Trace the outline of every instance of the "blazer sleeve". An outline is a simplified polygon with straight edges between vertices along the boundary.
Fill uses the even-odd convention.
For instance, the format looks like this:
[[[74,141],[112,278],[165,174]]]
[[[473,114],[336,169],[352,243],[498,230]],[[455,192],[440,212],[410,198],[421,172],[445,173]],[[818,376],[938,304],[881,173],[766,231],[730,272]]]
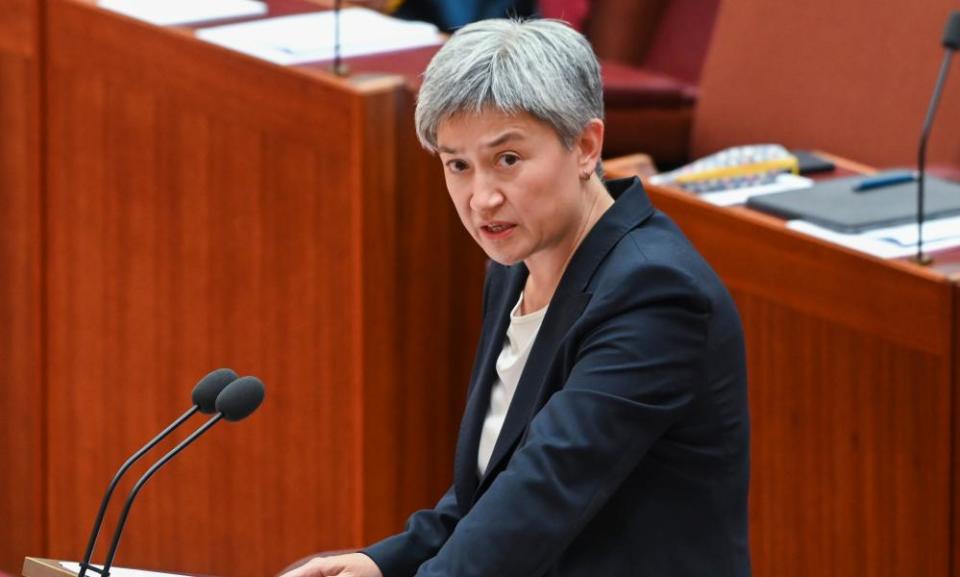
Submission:
[[[545,573],[634,469],[649,449],[691,404],[700,381],[710,314],[709,302],[686,273],[664,266],[643,266],[628,275],[610,295],[593,295],[595,326],[585,332],[566,382],[544,405],[530,423],[527,436],[506,467],[458,524],[437,555],[421,566],[417,576],[500,577],[527,577]]]
[[[460,518],[454,487],[452,485],[433,509],[427,509],[416,512],[408,520],[404,532],[387,538],[360,551],[372,559],[379,567],[384,577],[408,577],[414,575],[418,568],[422,563],[436,554],[449,537]]]

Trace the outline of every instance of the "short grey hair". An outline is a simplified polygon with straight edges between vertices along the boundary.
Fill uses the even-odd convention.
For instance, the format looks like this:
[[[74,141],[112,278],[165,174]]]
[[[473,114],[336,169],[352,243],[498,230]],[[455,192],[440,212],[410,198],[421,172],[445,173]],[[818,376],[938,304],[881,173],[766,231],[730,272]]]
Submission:
[[[595,118],[603,119],[603,99],[599,65],[589,42],[579,33],[561,21],[544,19],[530,20],[492,19],[469,24],[456,32],[435,55],[424,74],[416,108],[415,121],[418,138],[424,147],[435,152],[437,148],[437,130],[440,123],[459,112],[478,113],[489,107],[508,114],[527,113],[551,126],[568,149],[572,148],[589,121]]]

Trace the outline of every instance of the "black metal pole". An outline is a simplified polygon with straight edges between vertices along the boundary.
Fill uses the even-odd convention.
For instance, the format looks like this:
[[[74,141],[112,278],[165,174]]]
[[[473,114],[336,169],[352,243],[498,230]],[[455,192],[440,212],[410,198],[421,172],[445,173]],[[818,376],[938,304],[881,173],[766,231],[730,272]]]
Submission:
[[[146,473],[139,479],[132,489],[126,501],[118,522],[101,574],[104,577],[108,577],[111,566],[115,557],[120,538],[134,499],[146,483],[162,466],[223,418],[223,414],[217,414],[180,443],[148,469]]]
[[[199,410],[199,407],[195,405],[165,429],[161,433],[133,455],[122,465],[109,485],[103,498],[92,530],[90,535],[85,553],[80,565],[80,572],[78,577],[84,577],[97,541],[108,504],[113,493],[119,481],[131,466],[146,453]]]
[[[344,73],[343,66],[341,60],[341,23],[340,19],[341,15],[342,0],[335,0],[334,9],[334,37],[333,72],[337,75],[343,75]]]
[[[930,102],[921,133],[918,154],[918,167],[917,222],[918,240],[915,261],[921,264],[930,264],[933,260],[923,253],[923,225],[925,217],[925,164],[927,143],[939,102],[945,80],[948,73],[953,51],[947,48],[942,62],[932,98]]]

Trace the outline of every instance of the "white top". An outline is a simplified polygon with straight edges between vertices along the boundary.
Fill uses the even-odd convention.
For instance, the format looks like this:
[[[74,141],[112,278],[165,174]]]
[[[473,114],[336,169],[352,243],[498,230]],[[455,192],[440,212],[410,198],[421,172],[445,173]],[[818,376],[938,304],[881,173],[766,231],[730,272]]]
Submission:
[[[542,323],[547,307],[523,316],[519,315],[523,298],[522,291],[520,298],[510,314],[510,322],[501,352],[496,363],[497,380],[493,384],[489,406],[483,425],[478,450],[478,473],[482,477],[488,465],[501,430],[508,410],[534,341]]]

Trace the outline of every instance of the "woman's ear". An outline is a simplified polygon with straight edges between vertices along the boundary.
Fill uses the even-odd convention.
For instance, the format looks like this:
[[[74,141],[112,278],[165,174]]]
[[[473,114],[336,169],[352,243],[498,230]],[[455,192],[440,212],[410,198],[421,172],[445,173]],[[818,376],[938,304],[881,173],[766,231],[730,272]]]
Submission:
[[[579,137],[576,145],[579,156],[579,172],[582,174],[592,174],[595,170],[601,158],[604,136],[604,125],[602,120],[595,118],[587,123]]]

